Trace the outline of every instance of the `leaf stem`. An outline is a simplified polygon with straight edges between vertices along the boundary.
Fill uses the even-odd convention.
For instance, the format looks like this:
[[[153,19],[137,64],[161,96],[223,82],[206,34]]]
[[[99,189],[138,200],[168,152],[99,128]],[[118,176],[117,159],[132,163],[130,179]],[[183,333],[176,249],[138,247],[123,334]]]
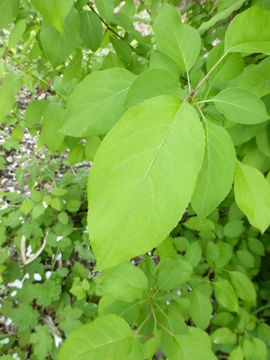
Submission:
[[[220,58],[213,66],[208,72],[200,81],[194,89],[189,94],[187,98],[190,99],[192,99],[198,90],[204,83],[211,74],[220,63],[221,63],[228,53],[229,52],[225,52]]]
[[[269,308],[270,308],[270,304],[265,304],[267,305],[262,306],[254,311],[253,314],[256,314],[260,312]]]

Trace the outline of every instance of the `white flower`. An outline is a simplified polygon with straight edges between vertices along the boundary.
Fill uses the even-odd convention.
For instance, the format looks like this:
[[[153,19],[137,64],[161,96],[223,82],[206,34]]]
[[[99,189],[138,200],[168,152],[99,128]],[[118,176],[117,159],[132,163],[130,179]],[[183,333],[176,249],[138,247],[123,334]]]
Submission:
[[[34,276],[34,280],[37,281],[41,281],[42,279],[41,275],[39,273],[35,273]]]

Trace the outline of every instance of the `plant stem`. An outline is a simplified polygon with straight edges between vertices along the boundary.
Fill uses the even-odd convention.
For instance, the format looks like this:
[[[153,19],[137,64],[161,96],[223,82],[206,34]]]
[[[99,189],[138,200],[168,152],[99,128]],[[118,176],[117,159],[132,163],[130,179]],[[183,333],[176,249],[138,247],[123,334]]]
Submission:
[[[198,90],[203,84],[215,69],[223,60],[226,57],[227,53],[226,51],[221,57],[213,66],[209,71],[200,81],[194,89],[194,90],[191,91],[187,98],[190,99],[192,99]]]
[[[253,314],[257,314],[257,313],[267,309],[270,308],[270,304],[265,304],[267,305],[262,306],[254,311]]]

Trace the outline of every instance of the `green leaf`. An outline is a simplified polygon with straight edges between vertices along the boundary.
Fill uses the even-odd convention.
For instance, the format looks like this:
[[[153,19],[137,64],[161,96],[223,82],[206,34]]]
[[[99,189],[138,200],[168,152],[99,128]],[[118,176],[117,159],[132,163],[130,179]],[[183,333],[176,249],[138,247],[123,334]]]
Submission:
[[[185,260],[189,263],[191,264],[192,268],[195,268],[199,263],[201,261],[202,253],[201,247],[199,241],[195,241],[189,246],[185,255]]]
[[[201,44],[200,36],[197,30],[188,25],[182,23],[180,18],[174,6],[166,4],[161,9],[154,23],[154,32],[156,41],[159,49],[174,60],[178,65],[182,71],[189,72],[197,60],[200,52]]]
[[[214,344],[219,344],[232,345],[236,343],[237,341],[237,335],[229,329],[225,327],[221,327],[216,330],[211,334],[211,338],[212,338]]]
[[[180,73],[181,73],[180,69],[173,59],[172,59],[167,55],[160,51],[156,50],[152,52],[150,59],[150,68],[154,69],[155,68],[160,69],[164,69],[170,72],[176,79],[180,79]]]
[[[14,27],[10,33],[9,42],[9,48],[13,48],[21,39],[26,29],[26,23],[24,19],[21,19],[17,21]]]
[[[44,100],[40,100],[30,103],[26,108],[25,115],[24,119],[28,128],[32,128],[34,125],[39,124],[43,116],[48,105],[48,101]]]
[[[61,287],[56,281],[50,280],[48,280],[44,282],[46,283],[40,284],[35,284],[32,286],[32,290],[33,296],[36,300],[37,304],[41,306],[48,306],[52,303],[58,300],[59,300],[61,293]]]
[[[225,38],[225,51],[228,52],[259,53],[270,54],[270,11],[264,10],[258,7],[254,6],[237,15],[232,21],[228,27]]]
[[[0,88],[0,124],[2,124],[5,119],[5,118],[9,113],[11,111],[15,101],[15,97],[18,92],[21,88],[23,84],[22,78],[21,76],[17,74],[13,74],[9,73],[5,77]]]
[[[127,70],[119,68],[112,68],[107,70],[95,72],[89,75],[78,85],[69,98],[67,108],[67,117],[65,125],[62,127],[61,132],[67,135],[78,137],[87,136],[102,135],[106,134],[123,113],[123,103],[129,87],[135,78],[135,76]]]
[[[226,197],[230,190],[233,182],[236,160],[235,150],[229,134],[223,127],[216,125],[206,119],[205,123],[206,139],[206,148],[202,165],[198,178],[197,184],[192,199],[192,207],[199,216],[203,218],[208,216],[220,203]]]
[[[187,103],[168,96],[162,96],[153,98],[129,109],[104,140],[99,148],[95,157],[95,161],[90,173],[88,185],[89,212],[88,221],[91,242],[100,268],[107,268],[122,262],[147,251],[160,244],[168,235],[171,230],[181,218],[190,200],[201,164],[204,150],[204,134],[198,117],[194,109]]]
[[[102,17],[109,22],[113,19],[114,1],[115,0],[95,0],[95,4],[101,17]]]
[[[143,271],[136,267],[127,263],[117,265],[117,266],[106,271],[102,274],[101,285],[102,290],[104,294],[117,299],[129,302],[134,301],[143,297],[148,286],[148,280],[146,276]]]
[[[19,0],[0,0],[0,29],[5,28],[15,19],[19,10]]]
[[[30,342],[33,346],[34,350],[33,352],[35,356],[36,356],[38,360],[42,360],[46,358],[46,357],[51,351],[53,347],[53,342],[52,338],[49,333],[47,328],[48,327],[39,325],[35,328],[35,332],[31,334],[30,338]]]
[[[239,346],[235,348],[234,348],[230,354],[229,359],[230,360],[244,360],[244,356],[242,348]]]
[[[34,310],[32,306],[27,304],[21,304],[19,307],[11,310],[10,317],[14,322],[14,323],[18,325],[20,331],[26,331],[31,328],[34,328],[36,325],[37,327],[39,314],[36,310]]]
[[[259,132],[258,133],[256,137],[256,143],[259,149],[263,154],[269,158],[270,158],[270,126],[269,123],[266,127]]]
[[[212,307],[210,299],[202,292],[195,288],[192,290],[191,301],[190,310],[190,314],[195,325],[200,328],[204,330],[208,327],[211,319],[212,311]]]
[[[227,88],[221,92],[213,98],[209,100],[214,102],[217,109],[222,114],[229,120],[236,123],[245,124],[251,125],[260,123],[265,121],[269,119],[264,102],[251,92],[250,91],[238,88]]]
[[[233,220],[226,223],[223,229],[223,235],[230,238],[239,237],[245,230],[245,228],[243,224],[243,221],[239,220]]]
[[[61,33],[63,33],[63,26],[64,20],[65,20],[73,5],[74,0],[45,0],[47,1],[39,0],[33,0],[31,1],[33,5],[46,21],[47,21],[52,25]]]
[[[189,334],[182,334],[177,336],[173,338],[171,349],[171,353],[168,356],[170,360],[199,360],[197,359],[204,360],[216,360],[215,356],[211,349],[211,345],[209,345],[208,339],[208,335],[201,330],[196,328],[189,328]]]
[[[59,353],[58,360],[72,360],[76,359],[81,360],[101,360],[108,358],[123,360],[127,358],[127,356],[131,350],[133,342],[133,334],[127,323],[121,318],[114,315],[107,315],[99,317],[94,321],[83,326],[73,332],[64,343]]]
[[[171,73],[166,70],[162,69],[148,69],[141,74],[131,85],[126,96],[124,107],[128,108],[151,97],[168,94],[169,95],[174,93],[179,85],[178,79],[174,77]]]
[[[229,6],[224,9],[223,9],[213,16],[207,21],[201,24],[201,25],[198,30],[201,31],[205,31],[214,26],[217,22],[226,18],[232,13],[237,10],[242,6],[245,1],[246,0],[238,0],[233,3],[234,4],[228,4],[231,6]]]
[[[72,52],[79,43],[79,35],[80,21],[79,14],[77,10],[73,8],[70,12],[65,20],[63,25],[63,29],[64,33],[62,34],[51,25],[44,20],[43,26],[40,33],[40,38],[41,46],[44,52],[46,57],[54,67],[56,67],[64,62],[67,58]],[[57,44],[57,46],[52,46],[52,44]]]
[[[182,284],[187,282],[190,278],[193,272],[193,270],[191,266],[188,262],[178,257],[174,259],[165,259],[161,261],[158,270],[157,282],[159,289],[163,290],[167,290],[176,289]]]
[[[243,273],[236,271],[231,271],[229,272],[231,279],[232,283],[239,298],[248,303],[253,304],[251,305],[256,305],[256,291],[253,282]]]
[[[85,146],[85,154],[88,160],[93,161],[94,157],[99,146],[101,142],[101,140],[98,136],[95,136],[88,138],[86,143]]]
[[[207,72],[211,71],[209,78],[208,76],[208,81],[211,85],[218,85],[222,84],[227,81],[235,79],[242,71],[244,67],[244,61],[241,55],[235,53],[229,54],[213,69],[213,68],[222,56],[224,52],[224,44],[223,42],[212,48],[207,59]]]
[[[238,300],[234,290],[229,281],[223,279],[215,281],[214,286],[214,291],[217,302],[223,307],[227,309],[232,312],[238,312]]]
[[[90,49],[95,52],[99,47],[101,43],[103,35],[103,29],[101,21],[97,15],[93,12],[87,11],[88,12],[83,12],[80,14],[81,26],[80,34],[82,39],[89,49]]]
[[[244,72],[240,76],[238,86],[244,89],[248,90],[253,93],[258,97],[262,97],[270,93],[270,58],[268,57],[263,60],[257,65],[251,65],[245,68]]]
[[[236,172],[234,186],[235,199],[237,204],[240,209],[247,217],[249,221],[253,226],[257,228],[263,233],[267,229],[270,224],[270,215],[269,211],[270,205],[270,185],[261,172],[255,168],[238,162],[236,168]]]
[[[63,125],[65,121],[65,112],[60,104],[55,103],[49,105],[45,110],[43,123],[41,133],[40,135],[43,142],[53,153],[59,150],[65,137],[65,136],[58,131]]]

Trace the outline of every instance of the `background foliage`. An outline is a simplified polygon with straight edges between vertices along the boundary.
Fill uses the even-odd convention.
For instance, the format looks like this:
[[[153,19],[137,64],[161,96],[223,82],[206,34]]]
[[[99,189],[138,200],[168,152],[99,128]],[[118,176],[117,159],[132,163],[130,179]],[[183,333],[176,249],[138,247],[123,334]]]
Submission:
[[[270,158],[269,116],[270,110],[270,4],[268,0],[140,1],[94,0],[0,0],[0,138],[1,142],[0,157],[0,293],[0,359],[180,359],[195,360],[199,359],[262,360],[270,359],[270,268],[269,264],[270,186],[269,182]]]

